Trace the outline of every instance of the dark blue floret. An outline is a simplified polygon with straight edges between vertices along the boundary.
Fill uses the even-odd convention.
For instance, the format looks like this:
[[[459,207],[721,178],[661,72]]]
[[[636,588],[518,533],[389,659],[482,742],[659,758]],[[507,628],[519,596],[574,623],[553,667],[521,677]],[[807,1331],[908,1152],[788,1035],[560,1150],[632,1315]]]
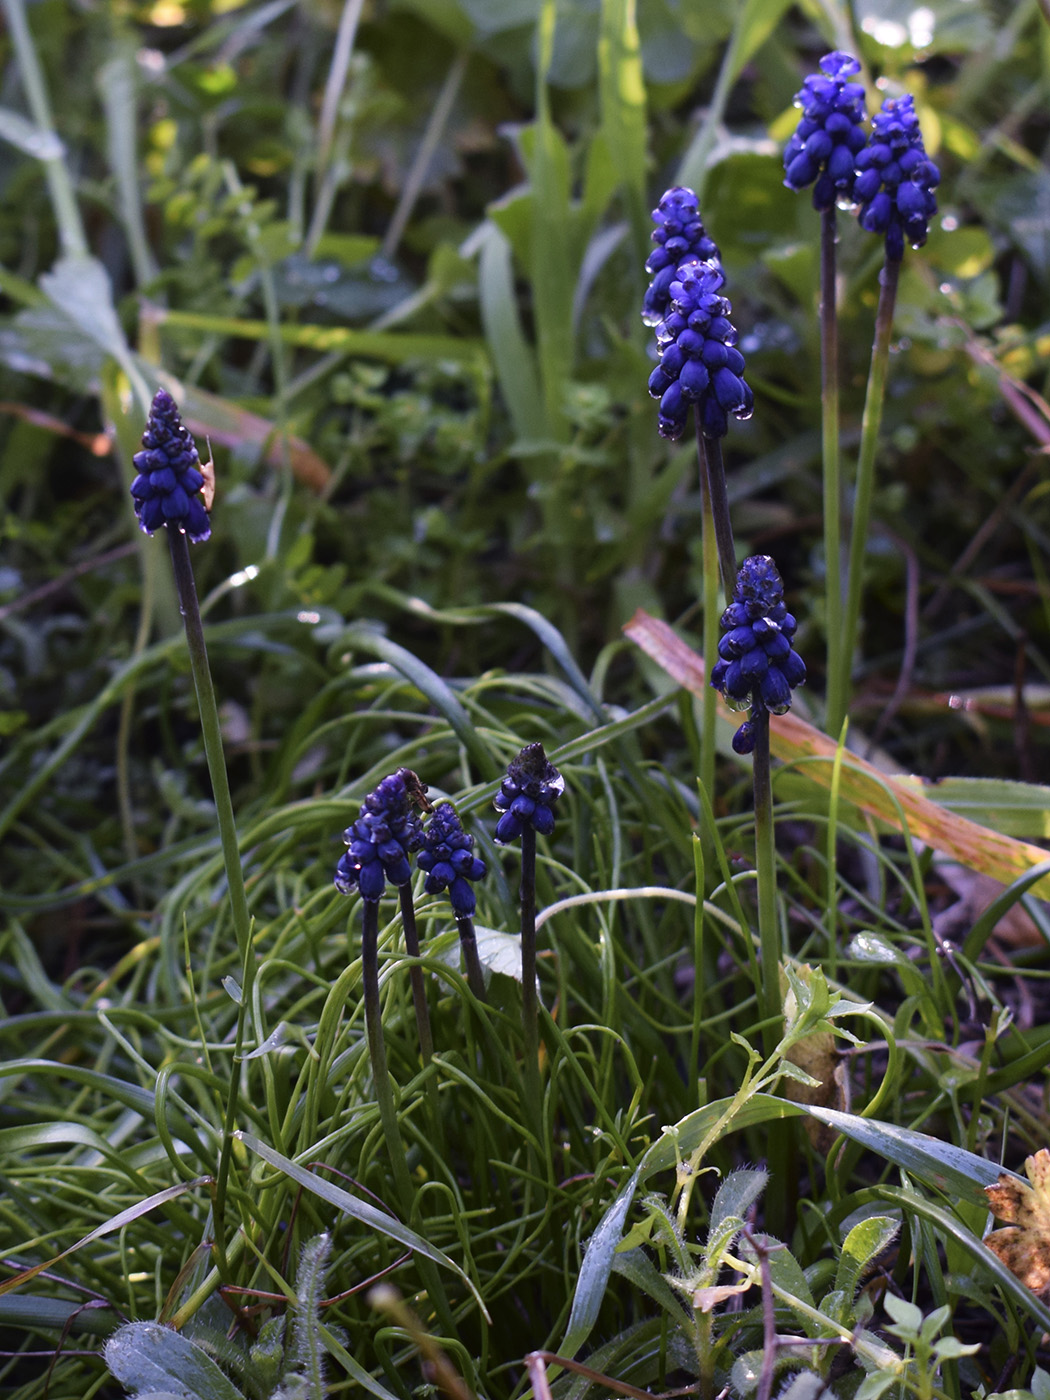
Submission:
[[[831,210],[839,200],[849,204],[853,197],[856,160],[867,140],[862,125],[866,115],[864,88],[850,79],[861,71],[858,61],[846,53],[834,51],[820,60],[820,72],[807,77],[795,100],[802,109],[802,117],[784,152],[785,186],[798,191],[814,183],[813,204],[816,210]]]
[[[428,894],[437,894],[448,888],[451,905],[457,919],[468,918],[475,914],[476,898],[471,883],[484,877],[486,870],[485,862],[473,855],[474,837],[465,832],[453,805],[447,801],[436,806],[427,826],[423,848],[416,857],[416,865],[428,875],[423,887]]]
[[[733,747],[739,753],[752,752],[755,740],[754,720],[765,711],[780,715],[790,708],[792,690],[805,682],[806,667],[790,643],[798,624],[784,604],[782,580],[770,556],[752,556],[744,560],[739,570],[733,600],[720,618],[723,635],[718,645],[719,660],[712,669],[710,684],[721,693],[734,709],[752,708],[751,718],[734,734]]]
[[[719,249],[707,234],[699,213],[697,195],[688,187],[673,187],[665,192],[651,216],[656,226],[650,238],[657,245],[646,263],[646,270],[653,278],[643,300],[642,319],[646,325],[655,327],[666,315],[670,297],[670,285],[680,264],[688,258],[720,261]]]
[[[885,234],[887,260],[898,261],[903,258],[905,239],[916,249],[926,243],[929,221],[938,208],[933,191],[940,179],[939,169],[927,156],[912,95],[906,94],[897,98],[887,98],[873,119],[871,142],[858,156],[854,195],[861,204],[859,222],[866,231]]]
[[[742,420],[751,417],[754,396],[743,378],[745,363],[743,355],[736,349],[737,333],[729,319],[731,304],[720,292],[725,279],[718,263],[690,257],[677,268],[669,287],[670,301],[668,311],[655,330],[662,360],[649,377],[649,393],[660,400],[658,425],[661,436],[676,441],[685,429],[690,404],[695,404],[702,431],[708,438],[726,435],[730,415]]]
[[[154,397],[142,441],[142,449],[132,457],[137,474],[130,487],[142,531],[151,534],[162,526],[173,527],[187,534],[192,543],[205,542],[210,536],[210,520],[200,494],[204,481],[195,444],[181,421],[175,402],[165,390],[159,389]]]
[[[341,893],[350,895],[356,887],[364,900],[374,902],[380,900],[388,879],[396,888],[408,884],[412,876],[409,856],[423,844],[422,823],[413,803],[412,793],[424,790],[409,769],[399,769],[396,773],[385,778],[364,799],[359,817],[343,834],[348,849],[337,865],[334,883]]]
[[[553,834],[555,822],[553,809],[556,801],[564,793],[565,783],[560,773],[548,760],[541,743],[526,745],[508,766],[507,772],[493,803],[496,810],[502,814],[495,828],[495,840],[500,844],[506,844],[518,838],[526,825],[541,835]]]

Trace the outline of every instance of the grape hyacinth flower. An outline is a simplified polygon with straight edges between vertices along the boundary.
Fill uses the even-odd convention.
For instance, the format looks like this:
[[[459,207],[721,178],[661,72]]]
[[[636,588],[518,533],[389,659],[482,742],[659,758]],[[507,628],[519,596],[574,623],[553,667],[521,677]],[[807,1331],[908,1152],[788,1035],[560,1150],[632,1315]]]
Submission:
[[[734,598],[721,617],[723,636],[718,647],[720,659],[712,669],[710,685],[721,692],[733,709],[752,707],[751,719],[743,724],[733,737],[733,747],[739,754],[753,751],[755,738],[755,721],[764,713],[783,714],[791,707],[791,691],[804,682],[807,669],[790,642],[798,625],[785,606],[782,580],[770,556],[750,556],[739,569]]]
[[[495,841],[502,846],[518,838],[526,828],[544,836],[554,832],[554,804],[564,792],[565,784],[561,774],[548,760],[541,743],[526,745],[510,763],[493,805],[502,814],[495,828]]]
[[[808,76],[794,101],[803,110],[799,125],[784,150],[785,185],[796,192],[814,183],[813,206],[818,211],[832,209],[839,200],[847,204],[852,200],[857,158],[867,141],[862,125],[866,116],[864,87],[850,80],[861,71],[859,62],[849,54],[836,50],[824,56],[819,63],[820,72]]]
[[[694,257],[681,262],[669,287],[669,310],[655,330],[662,359],[649,378],[649,393],[660,400],[658,427],[660,435],[673,441],[682,437],[690,405],[695,403],[700,427],[705,438],[719,439],[727,433],[729,415],[745,421],[753,411],[753,393],[742,377],[746,366],[743,355],[736,349],[737,331],[729,320],[732,304],[719,293],[725,279],[719,264]]]
[[[493,805],[501,814],[495,829],[495,839],[501,846],[521,837],[521,870],[520,893],[521,921],[522,1023],[524,1046],[524,1085],[523,1108],[535,1130],[540,1131],[538,1107],[542,1102],[539,1068],[539,1009],[536,974],[536,834],[551,835],[555,827],[554,805],[564,792],[565,783],[557,768],[548,761],[542,743],[526,745],[510,763]]]
[[[400,889],[412,881],[409,856],[420,848],[424,840],[421,821],[413,803],[413,791],[419,780],[406,768],[383,779],[364,799],[359,817],[343,834],[349,849],[338,862],[334,883],[341,893],[350,895],[356,886],[365,902],[378,902],[384,892],[387,880]]]
[[[861,204],[859,223],[866,231],[885,234],[887,260],[897,262],[903,258],[905,238],[916,249],[926,242],[929,221],[937,211],[937,203],[933,191],[940,179],[939,169],[927,156],[913,97],[906,95],[886,99],[873,118],[870,144],[858,155],[854,195]]]
[[[141,529],[149,535],[162,526],[173,527],[186,534],[192,543],[208,541],[211,532],[208,511],[200,495],[204,482],[197,449],[189,433],[182,423],[175,401],[164,389],[159,389],[153,399],[142,441],[142,449],[132,457],[137,473],[130,487]]]
[[[484,862],[473,854],[474,837],[466,832],[452,803],[442,802],[436,806],[427,826],[423,848],[416,857],[416,865],[428,875],[423,887],[428,894],[437,894],[447,889],[454,914],[459,919],[472,917],[476,907],[476,897],[471,883],[484,877],[486,870]]]
[[[655,327],[663,320],[667,312],[670,298],[670,286],[681,263],[689,258],[720,262],[719,248],[708,235],[700,216],[696,194],[687,187],[676,186],[665,191],[651,217],[656,226],[650,237],[657,246],[644,266],[652,279],[643,299],[642,320],[647,326]]]

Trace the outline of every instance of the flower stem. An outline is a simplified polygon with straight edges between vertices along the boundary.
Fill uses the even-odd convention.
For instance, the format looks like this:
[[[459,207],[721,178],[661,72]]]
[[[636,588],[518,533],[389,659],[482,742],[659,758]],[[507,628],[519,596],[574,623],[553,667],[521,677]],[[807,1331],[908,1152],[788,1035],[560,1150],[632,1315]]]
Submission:
[[[388,1068],[381,1012],[378,961],[378,901],[366,900],[362,902],[362,988],[368,1049],[372,1068],[374,1091],[402,1219],[409,1223],[413,1220],[415,1195],[398,1121]],[[451,1335],[456,1336],[455,1326],[436,1266],[428,1259],[417,1257],[419,1271],[438,1316]]]
[[[220,1271],[227,1272],[225,1208],[238,1098],[240,1073],[247,1009],[251,1001],[251,985],[254,969],[250,918],[246,898],[237,832],[222,743],[221,730],[186,534],[174,529],[166,529],[180,608],[183,617],[190,661],[197,698],[202,734],[218,823],[230,901],[231,912],[241,969],[241,981],[231,1075],[216,1182],[214,1212],[215,1244]]]
[[[822,445],[825,576],[825,609],[827,652],[826,708],[828,733],[834,735],[841,727],[847,705],[848,678],[844,671],[842,638],[841,467],[839,432],[839,367],[836,292],[836,211],[833,207],[822,211],[821,252]]]
[[[849,687],[849,672],[856,643],[863,589],[863,571],[871,506],[874,490],[875,459],[884,401],[890,342],[900,268],[900,261],[887,259],[880,276],[880,294],[876,318],[874,340],[863,414],[849,555],[846,615],[843,631],[843,668],[846,681],[844,688],[845,707],[837,727],[848,709]],[[838,733],[833,721],[832,734]]]
[[[524,1086],[529,1116],[535,1118],[538,1126],[542,1119],[541,1092],[538,1057],[539,1053],[538,1005],[536,985],[536,837],[534,829],[526,822],[521,833],[521,883],[520,887],[522,970],[522,1003],[524,1050]]]
[[[422,967],[414,966],[409,970],[413,1003],[421,1054],[424,1067],[432,1060],[434,1046]],[[416,923],[411,883],[398,887],[399,898],[406,950],[411,958],[420,958],[420,947]]]
[[[698,456],[702,475],[706,477],[722,576],[723,590],[727,599],[732,596],[737,572],[735,548],[720,439],[704,435],[698,418],[696,428]]]
[[[457,918],[457,924],[466,970],[468,984],[472,993],[479,1002],[486,1002],[487,996],[482,966],[479,957],[473,919],[471,916]]]
[[[421,1057],[424,1069],[430,1065],[433,1058],[434,1046],[423,969],[417,965],[410,967],[410,982]],[[406,951],[412,959],[420,958],[420,949],[411,884],[407,883],[398,888]],[[444,1156],[445,1144],[436,1077],[431,1073],[426,1079],[426,1095],[435,1138],[435,1146]]]
[[[711,502],[706,457],[703,453],[702,436],[698,434],[699,475],[702,513],[703,607],[703,657],[706,677],[710,677],[718,656],[717,650],[720,628],[719,590],[720,586],[718,551]],[[709,683],[703,689],[701,719],[700,781],[710,800],[714,801],[715,785],[717,710],[716,692]],[[713,852],[713,833],[704,825],[701,829],[705,860]]]
[[[781,944],[777,908],[774,828],[771,783],[768,711],[755,705],[752,710],[755,739],[753,754],[753,772],[761,986],[758,990],[758,999],[763,1025],[763,1048],[767,1059],[774,1053],[782,1035],[782,1010],[780,990],[780,970]]]

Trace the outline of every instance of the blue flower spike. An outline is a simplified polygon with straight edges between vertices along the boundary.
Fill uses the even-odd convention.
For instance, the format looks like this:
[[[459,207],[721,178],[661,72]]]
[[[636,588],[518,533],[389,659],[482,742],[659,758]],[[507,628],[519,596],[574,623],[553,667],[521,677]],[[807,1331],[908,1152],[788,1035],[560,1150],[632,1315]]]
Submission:
[[[472,918],[476,907],[476,897],[471,882],[481,879],[486,873],[485,863],[473,853],[474,837],[466,832],[452,802],[437,803],[427,826],[423,848],[416,857],[416,865],[427,874],[423,889],[429,894],[438,894],[447,888],[454,915],[458,919]]]
[[[708,235],[699,213],[697,196],[690,188],[676,186],[666,191],[651,214],[655,227],[650,239],[657,245],[644,266],[652,279],[643,301],[642,320],[647,326],[655,327],[663,320],[668,310],[671,284],[681,263],[690,257],[720,263],[719,248]]]
[[[720,291],[725,279],[719,263],[692,257],[679,264],[669,288],[669,310],[655,330],[661,357],[648,382],[650,395],[660,400],[658,424],[660,435],[673,441],[681,437],[686,425],[690,404],[695,404],[702,432],[707,438],[721,438],[728,430],[729,415],[744,421],[753,413],[753,394],[743,378],[745,359],[736,347],[737,331],[728,318],[733,308]]]
[[[541,835],[552,835],[555,826],[554,805],[565,789],[564,778],[547,758],[542,744],[538,742],[526,746],[508,765],[507,772],[493,803],[496,810],[502,814],[495,828],[495,839],[498,844],[505,845],[517,839],[526,825]]]
[[[755,741],[755,720],[763,713],[783,714],[790,708],[792,690],[805,682],[806,667],[791,645],[797,622],[786,608],[782,581],[771,556],[749,556],[738,571],[734,598],[721,617],[722,636],[718,648],[720,659],[712,669],[710,685],[721,692],[732,709],[752,709],[751,719],[740,726],[733,738],[733,749],[740,754],[752,752]]]
[[[397,888],[408,885],[413,877],[409,857],[423,845],[424,838],[421,819],[416,809],[421,793],[425,804],[425,789],[412,770],[402,768],[381,781],[364,799],[359,817],[343,834],[348,850],[338,862],[334,882],[339,892],[348,895],[356,888],[365,902],[379,902],[388,881]]]
[[[933,190],[940,181],[940,170],[927,156],[913,97],[909,94],[886,99],[873,118],[870,144],[858,154],[854,196],[860,204],[859,223],[866,231],[885,235],[887,260],[899,262],[903,259],[905,240],[914,248],[922,247],[927,237],[929,222],[938,209]]]
[[[211,534],[208,512],[201,494],[204,483],[197,449],[189,433],[182,423],[175,400],[163,389],[159,389],[153,399],[140,451],[133,456],[133,463],[137,473],[130,488],[141,529],[149,535],[164,525],[186,533],[192,543],[206,542]]]
[[[798,127],[786,146],[784,154],[785,186],[797,191],[813,184],[813,206],[817,211],[832,210],[837,203],[852,203],[857,158],[868,141],[862,126],[866,115],[864,87],[850,80],[860,72],[860,63],[849,54],[835,50],[819,61],[820,72],[808,76],[794,101],[803,111]]]

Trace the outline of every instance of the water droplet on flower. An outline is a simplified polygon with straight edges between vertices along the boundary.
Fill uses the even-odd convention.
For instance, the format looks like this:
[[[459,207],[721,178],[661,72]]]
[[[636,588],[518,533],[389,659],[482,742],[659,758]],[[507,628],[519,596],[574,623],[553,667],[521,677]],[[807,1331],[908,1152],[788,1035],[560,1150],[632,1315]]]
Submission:
[[[753,415],[753,407],[747,407],[733,410],[735,418],[739,421],[744,422],[750,420]]]

